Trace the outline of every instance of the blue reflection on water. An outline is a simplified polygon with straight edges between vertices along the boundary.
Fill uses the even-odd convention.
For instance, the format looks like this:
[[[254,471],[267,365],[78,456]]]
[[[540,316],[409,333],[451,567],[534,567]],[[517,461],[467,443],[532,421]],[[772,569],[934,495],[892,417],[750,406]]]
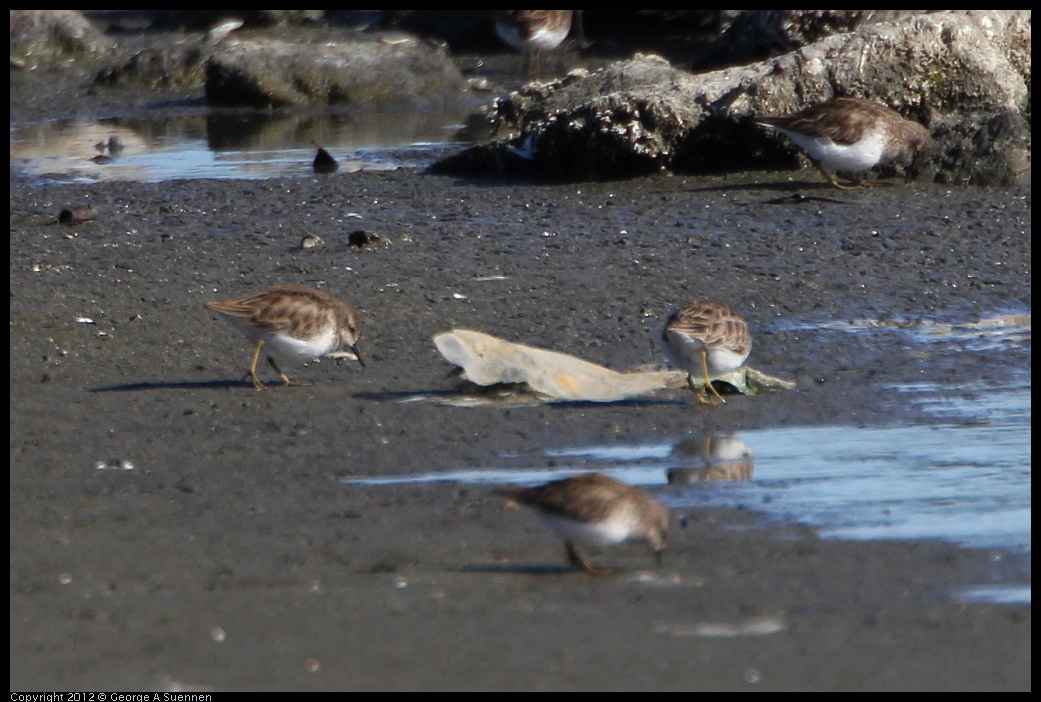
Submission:
[[[676,510],[708,506],[749,508],[774,518],[817,526],[823,536],[856,540],[938,538],[971,547],[1006,549],[1023,553],[1031,552],[1030,388],[1020,387],[992,393],[998,396],[972,405],[971,412],[981,412],[995,421],[885,427],[809,426],[741,432],[736,438],[748,448],[752,468],[725,478],[702,476],[690,484],[655,490],[656,497]],[[503,458],[503,466],[494,469],[439,471],[426,474],[350,479],[349,483],[375,485],[408,482],[451,481],[486,484],[537,483],[576,473],[598,471],[639,486],[663,486],[672,471],[702,471],[715,460],[690,451],[691,437],[643,444],[577,447],[544,452],[557,463],[553,469],[533,469],[524,457]],[[945,418],[955,417],[955,405],[948,400],[938,404]]]

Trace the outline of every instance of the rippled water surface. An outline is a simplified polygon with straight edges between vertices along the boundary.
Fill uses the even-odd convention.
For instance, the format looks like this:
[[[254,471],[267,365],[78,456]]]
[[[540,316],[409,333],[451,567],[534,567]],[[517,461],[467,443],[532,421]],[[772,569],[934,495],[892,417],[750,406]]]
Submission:
[[[969,546],[1031,551],[1029,388],[1004,388],[995,402],[1011,410],[1008,421],[889,427],[791,427],[743,432],[729,436],[687,437],[647,444],[573,447],[544,453],[558,464],[554,469],[526,468],[522,457],[503,457],[501,469],[453,470],[375,478],[355,478],[348,482],[374,485],[406,482],[443,481],[492,484],[511,482],[536,483],[576,473],[599,471],[637,485],[673,485],[655,494],[678,510],[708,505],[750,508],[780,518],[815,524],[825,536],[853,539],[941,538]],[[713,446],[726,442],[732,455],[719,455]]]
[[[252,179],[314,175],[313,162],[319,145],[337,160],[341,172],[425,166],[456,147],[468,111],[462,108],[428,112],[282,114],[249,112],[212,113],[201,111],[186,115],[86,121],[55,121],[13,126],[10,131],[10,158],[12,170],[60,182],[127,181],[154,182],[177,179],[208,178]]]

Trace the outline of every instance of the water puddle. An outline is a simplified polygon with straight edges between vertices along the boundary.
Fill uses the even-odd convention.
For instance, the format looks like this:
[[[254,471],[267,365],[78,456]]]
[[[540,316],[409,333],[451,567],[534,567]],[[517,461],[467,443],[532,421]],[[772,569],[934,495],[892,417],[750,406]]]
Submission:
[[[1030,585],[1010,584],[1008,585],[984,585],[965,589],[957,591],[953,594],[953,598],[967,603],[990,604],[1031,604],[1031,589]]]
[[[594,470],[639,486],[672,486],[654,493],[674,510],[694,509],[704,506],[749,508],[777,519],[817,525],[823,536],[856,540],[938,538],[968,546],[1030,552],[1030,425],[941,425],[890,427],[796,427],[744,432],[737,436],[691,437],[651,444],[576,447],[572,449],[545,451],[539,460],[503,456],[501,467],[477,470],[459,469],[407,475],[350,478],[345,483],[371,486],[446,481],[485,485],[534,484]],[[548,458],[557,465],[552,468],[531,468],[531,462],[546,463]],[[1018,401],[1029,404],[1029,391],[1020,392]]]
[[[978,321],[954,323],[923,319],[866,319],[851,321],[838,321],[821,324],[796,324],[789,327],[794,330],[816,330],[820,329],[859,333],[871,330],[890,330],[905,334],[915,343],[941,343],[955,350],[989,351],[1029,342],[1031,331],[1031,318],[1029,314],[1008,313],[982,319]]]
[[[132,181],[147,182],[196,178],[243,179],[314,175],[313,162],[319,144],[337,160],[340,172],[426,166],[455,148],[470,108],[462,105],[442,112],[344,113],[216,112],[201,108],[186,114],[86,121],[51,121],[11,127],[10,134],[10,160],[12,171],[60,182]]]
[[[459,469],[407,475],[351,478],[344,483],[369,486],[444,481],[483,485],[533,484],[594,471],[646,488],[677,513],[709,506],[751,509],[769,520],[806,523],[818,528],[822,537],[855,540],[940,538],[967,547],[1000,549],[1025,554],[1031,553],[1031,479],[1030,390],[1028,385],[989,389],[985,402],[955,400],[956,396],[974,396],[977,388],[924,386],[906,389],[946,422],[932,425],[881,427],[824,426],[792,427],[742,432],[738,435],[690,436],[650,443],[583,446],[542,451],[538,456],[501,456],[500,467],[476,470]],[[961,599],[1012,598],[1022,603],[1022,586],[985,585],[975,592],[956,595]]]

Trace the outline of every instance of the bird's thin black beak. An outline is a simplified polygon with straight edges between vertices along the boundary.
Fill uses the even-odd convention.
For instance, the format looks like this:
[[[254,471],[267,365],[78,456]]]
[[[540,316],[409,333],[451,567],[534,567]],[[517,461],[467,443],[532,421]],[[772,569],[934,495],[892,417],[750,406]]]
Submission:
[[[354,353],[360,365],[364,368],[365,364],[362,358],[358,349],[357,344],[350,346],[351,351]]]

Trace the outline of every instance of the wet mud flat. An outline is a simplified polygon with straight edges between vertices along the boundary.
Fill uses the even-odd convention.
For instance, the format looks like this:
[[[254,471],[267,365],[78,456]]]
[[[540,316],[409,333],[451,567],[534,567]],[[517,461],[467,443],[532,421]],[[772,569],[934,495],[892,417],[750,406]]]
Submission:
[[[485,488],[452,484],[347,487],[343,478],[495,467],[505,455],[527,455],[551,468],[543,449],[805,424],[884,424],[927,421],[891,387],[921,381],[1000,384],[1029,366],[1029,352],[928,354],[893,337],[818,334],[813,327],[833,320],[966,321],[1030,308],[1030,192],[914,185],[833,193],[813,171],[714,178],[656,177],[613,183],[556,184],[473,182],[401,171],[273,180],[60,185],[14,180],[10,189],[11,606],[11,689],[1030,689],[1030,606],[969,604],[951,596],[959,587],[1006,579],[1029,580],[1029,564],[1013,554],[967,550],[935,542],[855,543],[822,540],[807,526],[765,525],[748,511],[686,510],[660,571],[638,547],[600,556],[622,572],[598,579],[566,570],[562,543],[531,514],[511,510]],[[574,355],[619,370],[662,362],[660,327],[674,306],[705,295],[726,300],[745,315],[754,339],[749,365],[798,384],[794,391],[733,398],[724,406],[704,409],[681,390],[633,402],[454,408],[408,399],[457,387],[431,337],[462,327]],[[325,359],[289,373],[313,385],[258,392],[241,379],[252,349],[202,304],[279,283],[313,284],[350,302],[360,312],[366,369]],[[98,219],[78,226],[57,225],[59,210],[90,202]],[[316,233],[324,243],[305,249],[300,240]]]

